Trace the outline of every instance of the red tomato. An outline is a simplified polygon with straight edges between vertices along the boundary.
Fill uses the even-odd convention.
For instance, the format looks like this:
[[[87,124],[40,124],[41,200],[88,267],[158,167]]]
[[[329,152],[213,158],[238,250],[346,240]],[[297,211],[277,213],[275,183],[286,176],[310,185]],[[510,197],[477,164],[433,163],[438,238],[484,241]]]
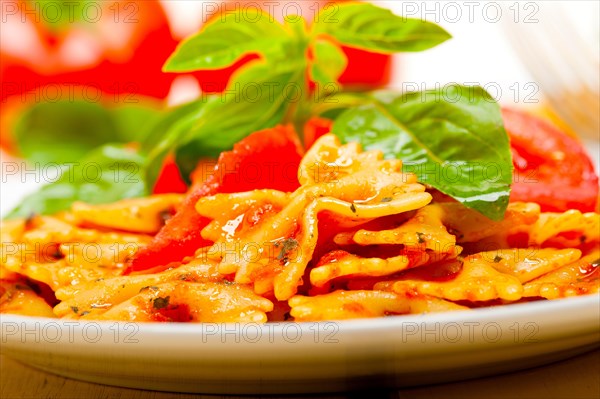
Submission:
[[[166,269],[170,263],[182,260],[184,257],[193,255],[198,248],[212,244],[201,237],[201,231],[210,221],[196,213],[195,205],[200,198],[218,193],[227,193],[248,191],[256,189],[275,189],[283,191],[292,191],[298,188],[297,170],[303,154],[299,141],[292,127],[279,126],[275,128],[256,132],[235,144],[233,150],[221,154],[212,174],[194,183],[178,212],[173,216],[157,234],[148,246],[138,251],[125,273],[151,270],[155,272]]]
[[[315,141],[322,136],[330,132],[332,125],[332,120],[320,117],[313,117],[308,120],[304,126],[303,136],[303,140],[304,146],[307,150],[311,148]]]
[[[113,93],[131,93],[135,95],[163,98],[167,96],[174,76],[161,73],[161,67],[178,43],[171,34],[166,16],[157,0],[118,0],[102,2],[65,2],[66,8],[61,8],[62,2],[25,1],[21,0],[3,3],[2,50],[0,54],[0,78],[2,82],[2,100],[11,95],[28,92],[49,84],[91,85],[96,91],[92,90],[84,94],[95,98],[98,92]],[[136,101],[134,96],[116,98],[121,101]],[[63,20],[54,24],[59,15],[63,15]],[[66,99],[67,94],[63,92],[62,99]],[[44,94],[37,94],[36,101]]]
[[[296,133],[291,126],[286,125],[260,131],[252,134],[235,144],[232,151],[222,153],[218,160],[215,172],[218,176],[220,188],[220,192],[225,193],[243,192],[258,189],[272,189],[289,192],[296,190],[299,186],[297,173],[299,165],[303,155],[303,150]]]
[[[185,193],[188,187],[183,179],[172,155],[169,155],[165,160],[152,192],[153,194],[176,193]]]
[[[542,211],[562,212],[571,209],[577,209],[583,212],[595,211],[597,205],[599,188],[598,177],[586,152],[579,142],[543,120],[516,110],[502,109],[504,124],[510,138],[515,170],[510,201],[530,201],[540,204]]]
[[[378,87],[383,86],[390,82],[391,75],[392,59],[391,55],[374,53],[360,49],[343,46],[341,47],[348,58],[348,64],[346,69],[341,76],[339,80],[341,84],[358,87],[364,86],[369,87]]]

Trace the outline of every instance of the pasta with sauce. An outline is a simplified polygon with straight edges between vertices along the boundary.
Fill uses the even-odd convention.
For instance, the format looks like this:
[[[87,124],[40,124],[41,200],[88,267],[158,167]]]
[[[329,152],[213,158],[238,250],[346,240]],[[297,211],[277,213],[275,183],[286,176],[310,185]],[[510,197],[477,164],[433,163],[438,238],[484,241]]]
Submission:
[[[330,133],[320,138],[303,158],[298,171],[300,187],[292,193],[269,189],[209,195],[196,200],[196,212],[209,221],[201,231],[202,239],[212,244],[198,248],[195,254],[156,272],[123,273],[129,258],[148,243],[161,227],[164,214],[174,213],[184,198],[180,195],[156,195],[104,205],[74,204],[70,211],[51,216],[40,216],[2,222],[2,262],[0,266],[0,312],[70,319],[197,322],[263,322],[280,320],[317,321],[450,311],[598,293],[600,284],[598,262],[600,255],[600,215],[573,210],[562,213],[542,213],[536,203],[511,202],[502,221],[493,221],[441,195],[435,196],[411,174],[403,173],[401,160],[385,160],[379,151],[362,151],[357,143],[342,144]]]

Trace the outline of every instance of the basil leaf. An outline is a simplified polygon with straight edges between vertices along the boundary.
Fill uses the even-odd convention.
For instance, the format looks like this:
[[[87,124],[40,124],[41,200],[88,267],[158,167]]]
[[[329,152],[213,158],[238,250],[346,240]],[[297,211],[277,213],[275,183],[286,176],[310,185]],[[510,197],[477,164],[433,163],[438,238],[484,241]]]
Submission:
[[[337,4],[323,9],[319,14],[313,28],[313,34],[329,34],[343,44],[372,51],[386,53],[420,51],[431,48],[451,38],[450,34],[438,25],[421,20],[403,17],[394,15],[390,10],[380,8],[372,4],[360,3],[350,3],[346,4]]]
[[[55,163],[65,163],[78,161],[90,151],[108,142],[130,142],[143,140],[148,127],[159,114],[156,105],[149,101],[139,104],[129,104],[112,108],[105,107],[99,103],[86,102],[81,100],[73,101],[66,100],[52,103],[48,102],[36,103],[26,110],[19,118],[13,127],[14,135],[20,154],[30,161],[42,164]]]
[[[192,114],[197,113],[205,102],[207,98],[203,97],[189,102],[166,109],[162,111],[159,118],[156,118],[148,129],[146,136],[142,144],[141,149],[143,153],[148,153],[154,149],[164,138],[166,134],[165,133],[181,120]]]
[[[90,103],[82,101],[63,101],[54,103],[44,102],[35,104],[24,112],[16,122],[13,128],[15,140],[21,154],[30,161],[45,164],[52,162],[60,163],[78,160],[90,150],[107,142],[116,141],[118,136],[117,127],[108,110],[97,103]]]
[[[91,152],[78,162],[69,164],[57,180],[42,187],[36,192],[28,196],[14,209],[8,214],[6,218],[26,217],[32,214],[50,214],[69,209],[72,203],[76,201],[82,201],[92,204],[108,203],[127,198],[143,196],[147,194],[141,170],[145,162],[144,158],[135,151],[122,145],[107,144]]]
[[[155,123],[160,120],[162,111],[159,105],[147,99],[143,103],[135,104],[127,104],[113,108],[109,108],[117,129],[117,136],[118,142],[126,143],[129,142],[144,142]],[[105,143],[110,141],[105,139]]]
[[[503,217],[508,201],[512,176],[512,163],[508,138],[504,128],[499,107],[483,88],[452,85],[443,89],[397,95],[385,93],[375,94],[371,103],[347,110],[337,118],[331,130],[345,142],[359,141],[366,150],[376,149],[383,151],[385,157],[403,160],[405,171],[416,173],[421,182],[429,185],[454,198],[466,206],[474,209],[493,220],[498,220]]]
[[[230,12],[207,23],[201,31],[183,41],[167,61],[162,70],[166,72],[188,72],[198,70],[220,69],[231,65],[248,53],[259,53],[268,58],[274,55],[283,55],[292,40],[291,36],[286,29],[271,16],[255,8],[246,8]]]
[[[315,42],[313,47],[314,59],[311,65],[310,72],[311,79],[315,82],[319,83],[323,87],[330,83],[337,83],[339,78],[346,68],[348,61],[347,57],[339,47],[330,41],[321,39],[317,39]]]

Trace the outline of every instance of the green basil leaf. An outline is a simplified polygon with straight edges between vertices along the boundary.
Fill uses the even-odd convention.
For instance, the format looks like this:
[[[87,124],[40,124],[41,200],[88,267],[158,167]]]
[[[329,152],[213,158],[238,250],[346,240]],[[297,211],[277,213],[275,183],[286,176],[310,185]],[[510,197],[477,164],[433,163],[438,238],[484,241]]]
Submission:
[[[118,142],[126,143],[129,142],[137,142],[144,143],[152,127],[160,120],[162,112],[160,106],[155,102],[147,99],[143,102],[135,104],[125,104],[114,108],[110,108],[111,114],[117,129],[117,136]],[[111,142],[107,140],[104,142]]]
[[[403,160],[405,171],[415,173],[421,182],[429,185],[454,198],[466,206],[474,209],[493,220],[498,220],[503,217],[508,201],[512,176],[512,163],[508,138],[504,129],[500,109],[488,93],[480,87],[453,85],[441,89],[397,95],[385,93],[374,94],[372,103],[347,110],[336,119],[332,131],[345,142],[359,141],[366,150],[376,149],[383,151],[385,157]]]
[[[138,104],[129,104],[108,108],[99,103],[86,102],[81,100],[71,101],[66,100],[52,103],[48,102],[37,103],[26,109],[13,126],[14,137],[21,155],[30,161],[42,164],[52,163],[65,163],[77,161],[91,150],[108,142],[123,142],[142,141],[148,128],[159,115],[158,107],[152,102],[148,101]]]
[[[271,16],[255,8],[245,8],[226,14],[207,23],[201,31],[183,41],[167,61],[162,70],[166,72],[188,72],[198,70],[220,69],[231,65],[245,55],[251,53],[260,53],[267,58],[276,55],[283,55],[293,39],[286,29]]]
[[[50,214],[69,209],[72,203],[76,201],[82,201],[92,204],[97,204],[113,202],[122,199],[147,195],[146,185],[143,179],[142,169],[145,163],[145,158],[133,150],[122,145],[107,144],[89,153],[78,162],[72,163],[65,167],[62,174],[57,180],[42,187],[36,192],[28,196],[14,209],[8,214],[6,218],[26,217],[32,214]]]
[[[362,3],[350,3],[346,4],[337,4],[324,8],[318,16],[313,28],[313,34],[329,34],[343,44],[372,51],[386,53],[420,51],[431,48],[451,38],[450,34],[436,24],[417,19],[403,17],[394,15],[390,10],[380,8],[372,4]]]
[[[319,83],[322,87],[331,83],[337,83],[339,78],[346,68],[348,61],[347,57],[339,47],[330,41],[321,39],[317,39],[314,43],[313,49],[314,59],[311,65],[310,72],[311,79],[315,82]]]
[[[14,136],[18,147],[21,154],[30,161],[45,164],[52,162],[60,163],[78,160],[90,150],[107,142],[116,141],[118,136],[117,127],[109,110],[96,103],[90,103],[82,101],[62,101],[57,103],[44,102],[35,104],[24,112],[16,122],[13,128]]]

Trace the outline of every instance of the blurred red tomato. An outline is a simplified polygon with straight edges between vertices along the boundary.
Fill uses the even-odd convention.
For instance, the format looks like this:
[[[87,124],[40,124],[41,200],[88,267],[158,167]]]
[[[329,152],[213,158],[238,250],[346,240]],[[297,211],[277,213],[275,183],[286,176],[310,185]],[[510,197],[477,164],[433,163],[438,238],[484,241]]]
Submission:
[[[118,0],[107,2],[82,2],[26,0],[9,0],[2,3],[3,19],[0,58],[1,101],[9,96],[30,92],[47,85],[62,84],[88,85],[93,89],[85,95],[95,98],[101,93],[132,94],[128,96],[115,97],[115,101],[135,101],[135,95],[165,98],[176,75],[161,72],[162,65],[175,48],[178,42],[172,35],[165,12],[157,0]],[[391,59],[389,55],[377,54],[354,48],[342,47],[350,62],[340,81],[346,85],[379,86],[389,83]],[[236,7],[254,7],[259,4],[280,19],[289,14],[299,13],[310,22],[320,8],[331,2],[319,0],[312,2],[275,3],[266,1],[232,1],[215,3],[214,9],[206,8],[206,12],[214,10],[214,16]],[[226,69],[195,72],[203,92],[219,92],[223,90],[233,72],[257,55],[248,55]],[[28,101],[50,100],[56,100],[56,96],[66,96],[72,93],[55,93],[59,89],[52,88],[48,94],[43,91],[27,97]]]
[[[163,98],[167,96],[174,76],[162,73],[161,67],[177,44],[170,31],[167,18],[158,0],[120,0],[96,2],[47,1],[9,1],[2,1],[3,15],[0,58],[1,98],[3,102],[9,96],[30,92],[47,85],[69,84],[88,85],[92,90],[83,94],[95,99],[100,93],[131,94],[120,98],[115,97],[116,101],[136,101],[135,95]],[[56,100],[56,89],[49,94],[41,90],[36,93],[27,95],[23,101],[41,101]],[[62,92],[61,99],[73,94]]]
[[[543,120],[520,111],[504,108],[502,112],[505,126],[510,138],[514,167],[514,176],[510,201],[530,201],[539,203],[543,212],[563,212],[573,208],[585,212],[594,212],[598,203],[598,178],[593,165],[582,144]]]
[[[341,47],[348,58],[348,64],[346,69],[341,76],[339,80],[343,85],[374,87],[380,87],[389,83],[391,76],[391,72],[392,60],[390,55],[369,52],[365,50],[343,46]]]
[[[330,132],[333,124],[332,120],[320,117],[313,117],[305,123],[303,131],[303,143],[306,150],[310,149],[316,140],[317,140],[322,136]]]

